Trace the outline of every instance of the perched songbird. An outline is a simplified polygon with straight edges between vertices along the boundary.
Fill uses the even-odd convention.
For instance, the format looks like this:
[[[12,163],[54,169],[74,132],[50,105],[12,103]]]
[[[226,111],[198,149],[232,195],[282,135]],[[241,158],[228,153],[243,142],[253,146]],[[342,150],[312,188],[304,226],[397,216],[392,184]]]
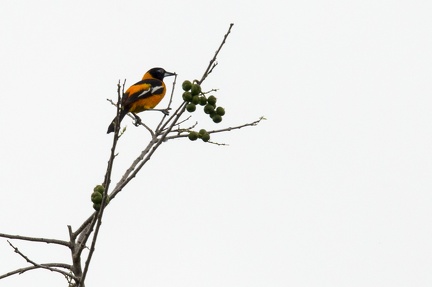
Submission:
[[[126,114],[129,112],[136,114],[145,110],[151,110],[162,100],[166,92],[166,87],[163,81],[164,77],[176,75],[174,73],[168,72],[161,68],[157,67],[151,69],[144,74],[142,80],[129,87],[122,97],[121,104],[121,109],[118,122],[120,123]],[[110,133],[114,131],[114,126],[116,122],[116,118],[109,125],[107,133]]]

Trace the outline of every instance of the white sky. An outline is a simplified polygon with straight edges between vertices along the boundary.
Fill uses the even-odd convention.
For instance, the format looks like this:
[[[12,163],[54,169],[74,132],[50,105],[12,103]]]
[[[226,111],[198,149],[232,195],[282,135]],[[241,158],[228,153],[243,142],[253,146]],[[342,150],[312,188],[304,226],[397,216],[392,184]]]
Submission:
[[[249,1],[99,1],[19,1],[3,0],[0,9],[0,81],[1,85],[0,126],[3,134],[0,146],[1,232],[33,236],[67,239],[67,225],[77,226],[92,213],[90,195],[94,186],[102,181],[112,138],[104,133],[115,112],[105,98],[115,98],[117,80],[126,79],[132,85],[150,68],[158,65],[179,74],[178,82],[201,76],[231,22],[236,24],[219,58],[219,65],[204,85],[204,89],[219,88],[218,101],[228,111],[222,123],[216,126],[206,117],[198,116],[199,128],[215,129],[250,122],[264,115],[269,119],[256,127],[214,136],[213,140],[231,144],[226,148],[187,140],[174,141],[162,146],[142,172],[108,208],[86,286],[432,286],[432,195],[431,188],[432,154],[431,111],[432,39],[431,3],[427,1]],[[112,179],[116,182],[150,137],[145,130],[135,128],[127,118],[128,131],[119,145],[120,156]],[[46,271],[36,271],[2,280],[0,286],[67,286],[63,277]],[[14,240],[14,244],[37,263],[70,261],[67,250],[47,245],[30,244]],[[4,239],[0,239],[0,274],[26,265]],[[147,112],[141,118],[149,124],[157,122],[160,114]],[[174,104],[182,102],[179,90]]]

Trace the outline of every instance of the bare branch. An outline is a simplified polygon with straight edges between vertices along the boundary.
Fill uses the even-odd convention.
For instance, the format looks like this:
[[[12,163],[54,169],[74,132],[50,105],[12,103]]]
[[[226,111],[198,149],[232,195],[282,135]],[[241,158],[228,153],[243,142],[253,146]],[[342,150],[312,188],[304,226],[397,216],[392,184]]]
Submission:
[[[198,81],[199,84],[203,84],[202,83],[213,70],[216,66],[217,64],[216,60],[218,55],[226,41],[227,38],[230,33],[232,28],[234,24],[232,23],[231,23],[227,32],[225,35],[221,44],[215,53],[214,57],[212,59],[209,64],[200,81]]]
[[[78,279],[69,273],[64,271],[57,268],[55,267],[65,268],[71,270],[71,266],[66,264],[56,263],[54,263],[55,265],[54,267],[52,262],[51,264],[39,264],[31,260],[25,255],[21,252],[20,252],[18,248],[13,245],[9,240],[6,241],[10,244],[9,245],[15,250],[13,251],[17,253],[29,263],[33,265],[34,269],[39,268],[46,269],[50,271],[59,273],[67,277],[72,277],[70,278]],[[7,274],[3,275],[1,275],[5,277],[0,277],[0,279],[17,273],[17,272],[13,271],[12,274],[7,273]],[[20,273],[27,271],[28,270],[25,270]]]
[[[213,92],[216,92],[220,89],[211,89],[211,90],[204,92],[201,93],[205,95]]]
[[[173,97],[175,89],[177,77],[177,76],[176,72],[175,74],[172,86],[173,86],[170,97],[169,104],[168,102],[168,107],[166,108],[170,109],[173,99]]]
[[[207,133],[211,134],[212,133],[217,133],[230,131],[234,130],[239,129],[250,126],[255,126],[259,124],[262,120],[266,120],[265,119],[264,117],[260,117],[259,119],[253,122],[244,124],[242,125],[215,130],[211,131],[207,131]],[[169,140],[174,139],[188,137],[188,134],[176,134],[178,135],[168,136],[164,139],[166,140]],[[213,142],[209,142],[207,143],[211,143],[219,145],[227,145],[225,144],[221,144]],[[172,130],[175,131],[181,131],[179,130]]]
[[[27,236],[13,235],[8,234],[0,233],[0,237],[4,237],[5,238],[22,240],[27,241],[39,242],[43,243],[52,244],[56,244],[65,246],[69,247],[70,246],[69,242],[61,240],[44,238],[28,237]]]
[[[80,235],[83,230],[90,224],[94,217],[96,213],[95,211],[90,217],[85,220],[82,224],[76,231],[72,233],[72,237],[74,240],[76,239],[78,235]]]
[[[264,117],[260,117],[259,119],[253,122],[233,127],[229,127],[224,129],[215,130],[211,131],[208,131],[209,134],[214,133],[218,133],[223,132],[230,131],[234,130],[239,129],[250,126],[255,126],[259,124],[262,120],[266,120],[266,118]]]
[[[177,133],[179,135],[184,132],[188,132],[194,128],[198,125],[198,124],[197,120],[194,124],[186,128],[182,128],[178,127],[177,129],[174,129],[170,132],[173,133]],[[175,125],[178,126],[182,123],[183,123],[187,120],[191,118],[189,116],[187,119],[180,122]],[[170,139],[170,137],[167,137],[166,140]]]
[[[162,126],[159,126],[157,130],[156,131],[157,134],[159,134],[163,132],[171,121],[175,119],[184,112],[186,104],[186,102],[183,102],[172,115],[169,119],[162,124]]]
[[[177,77],[177,74],[175,74],[175,75],[172,86],[173,86],[170,97],[169,103],[167,109],[171,109],[171,106],[175,89]],[[164,115],[157,127],[156,130],[157,131],[159,130],[164,121],[167,116],[168,115]],[[178,110],[168,119],[167,124],[173,116],[174,115],[178,112]],[[153,134],[152,136],[154,136]]]
[[[62,263],[44,263],[42,264],[38,264],[43,267],[35,266],[30,266],[22,268],[0,275],[0,279],[1,279],[17,274],[21,274],[28,271],[36,269],[38,269],[46,267],[54,267],[67,269],[71,270],[71,265],[66,264]],[[66,273],[68,277],[73,278],[71,279],[77,280],[77,279],[74,275],[70,273]],[[63,275],[67,276],[64,274],[63,274]]]

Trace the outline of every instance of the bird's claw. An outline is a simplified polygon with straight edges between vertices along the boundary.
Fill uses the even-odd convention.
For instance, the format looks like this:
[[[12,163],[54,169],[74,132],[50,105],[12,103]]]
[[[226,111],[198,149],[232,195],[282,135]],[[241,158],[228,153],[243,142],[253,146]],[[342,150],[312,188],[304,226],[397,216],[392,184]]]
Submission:
[[[142,124],[141,118],[135,114],[134,113],[135,121],[133,124],[136,126],[138,126]]]
[[[161,110],[164,115],[167,116],[169,115],[169,108]]]

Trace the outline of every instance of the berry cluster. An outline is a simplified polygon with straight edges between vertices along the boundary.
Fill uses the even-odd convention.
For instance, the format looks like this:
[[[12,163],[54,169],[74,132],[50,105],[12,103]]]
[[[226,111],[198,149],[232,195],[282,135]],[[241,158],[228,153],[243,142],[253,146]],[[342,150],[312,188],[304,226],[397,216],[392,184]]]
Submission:
[[[187,102],[186,109],[189,112],[193,112],[196,110],[196,106],[199,105],[204,106],[204,112],[209,115],[213,122],[218,123],[222,122],[222,116],[225,115],[225,111],[223,107],[217,107],[216,104],[217,100],[215,96],[212,95],[207,98],[201,91],[200,85],[191,82],[187,80],[183,82],[182,87],[184,91],[183,96],[183,100]]]
[[[93,208],[98,211],[100,209],[103,197],[104,190],[105,190],[103,186],[101,185],[97,185],[94,189],[92,194],[91,195],[91,200],[93,203]],[[108,195],[106,199],[106,204],[108,204],[110,199],[109,199]]]
[[[204,113],[208,114],[211,119],[216,123],[220,123],[222,120],[222,116],[224,116],[225,112],[224,108],[216,105],[217,100],[215,96],[211,95],[208,97],[203,93],[202,93],[200,85],[186,80],[182,85],[184,92],[182,96],[184,101],[187,102],[186,106],[186,110],[191,113],[196,110],[197,105],[203,106]],[[210,134],[204,129],[202,129],[198,132],[194,131],[190,131],[188,137],[191,141],[195,141],[199,138],[205,142],[208,142],[210,139]]]
[[[199,138],[205,142],[208,142],[210,139],[210,134],[204,129],[202,129],[198,132],[194,131],[190,131],[188,138],[192,141],[194,141],[198,139]]]

